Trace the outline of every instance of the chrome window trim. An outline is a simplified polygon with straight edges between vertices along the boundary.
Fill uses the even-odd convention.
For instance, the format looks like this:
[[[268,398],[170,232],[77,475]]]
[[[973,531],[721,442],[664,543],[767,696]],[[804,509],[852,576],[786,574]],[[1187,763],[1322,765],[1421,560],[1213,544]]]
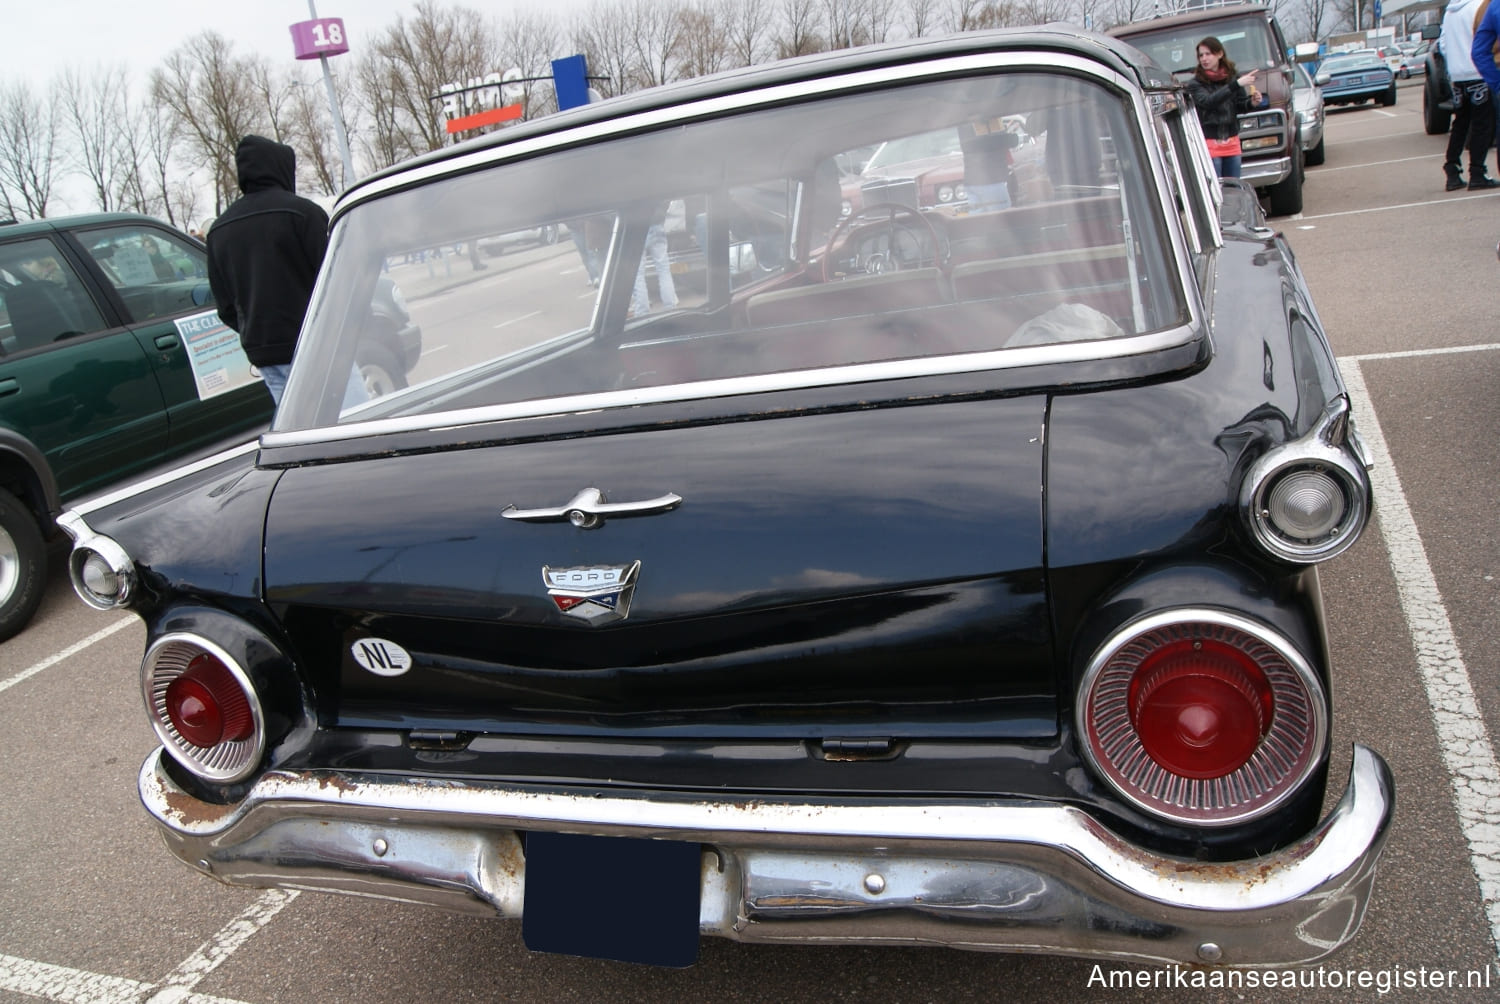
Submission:
[[[941,375],[952,375],[1060,363],[1119,358],[1169,349],[1189,342],[1199,329],[1191,324],[1106,343],[1094,341],[821,368],[552,398],[295,431],[265,433],[260,444],[267,449],[352,440],[372,436],[440,428],[455,428],[498,421],[724,397]],[[1113,346],[1113,351],[1101,351],[1101,345]]]
[[[1069,53],[1048,53],[1045,62],[1036,51],[1006,51],[958,56],[852,72],[839,75],[756,88],[590,123],[420,166],[358,187],[336,201],[331,217],[334,223],[356,206],[415,184],[500,164],[556,149],[632,133],[651,128],[813,97],[825,97],[882,84],[905,84],[981,70],[1012,68],[1047,70],[1062,68],[1094,78],[1121,91],[1139,90],[1139,86],[1097,61]]]
[[[260,439],[264,448],[299,447],[396,433],[458,427],[516,419],[771,392],[1119,358],[1148,354],[1185,345],[1207,331],[1188,240],[1177,212],[1165,212],[1166,252],[1175,259],[1179,299],[1187,309],[1188,322],[1158,331],[1109,340],[1048,345],[790,371],[645,388],[574,395],[292,431],[270,431]],[[344,215],[359,205],[417,184],[578,144],[623,135],[653,127],[775,105],[810,97],[829,97],[882,84],[909,84],[999,68],[1055,73],[1060,69],[1091,79],[1128,98],[1153,176],[1145,187],[1161,207],[1174,205],[1166,173],[1169,169],[1155,127],[1149,93],[1132,80],[1094,60],[1072,54],[1027,51],[977,54],[861,71],[740,92],[598,122],[456,157],[371,183],[334,206],[335,238]],[[330,271],[324,268],[315,286],[308,317],[315,316]]]

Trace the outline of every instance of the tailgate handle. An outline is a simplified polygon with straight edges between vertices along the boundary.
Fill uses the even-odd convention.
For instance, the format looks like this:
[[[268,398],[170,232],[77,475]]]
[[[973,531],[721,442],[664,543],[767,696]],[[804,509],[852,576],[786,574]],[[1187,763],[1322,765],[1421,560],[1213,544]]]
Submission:
[[[606,501],[602,492],[596,488],[590,487],[579,492],[567,503],[560,507],[521,510],[514,505],[507,506],[501,513],[504,518],[533,522],[568,521],[579,528],[593,528],[603,525],[606,516],[626,516],[647,515],[670,510],[681,504],[682,498],[672,492],[650,499],[632,502],[611,503]]]

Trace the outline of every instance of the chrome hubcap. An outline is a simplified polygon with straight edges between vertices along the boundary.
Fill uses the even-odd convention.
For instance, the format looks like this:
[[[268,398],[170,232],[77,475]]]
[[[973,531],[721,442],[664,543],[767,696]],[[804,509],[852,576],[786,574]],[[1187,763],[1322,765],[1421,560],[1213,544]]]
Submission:
[[[20,563],[17,545],[12,537],[4,528],[0,526],[0,604],[7,602],[13,595],[18,587],[20,578]]]

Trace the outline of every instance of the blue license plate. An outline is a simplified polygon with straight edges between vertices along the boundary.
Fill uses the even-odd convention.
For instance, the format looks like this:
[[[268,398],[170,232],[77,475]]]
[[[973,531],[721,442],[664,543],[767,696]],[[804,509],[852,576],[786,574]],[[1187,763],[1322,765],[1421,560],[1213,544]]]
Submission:
[[[522,929],[524,943],[530,950],[678,968],[694,965],[698,954],[702,850],[700,844],[647,839],[540,832],[529,832],[525,839],[526,869]]]

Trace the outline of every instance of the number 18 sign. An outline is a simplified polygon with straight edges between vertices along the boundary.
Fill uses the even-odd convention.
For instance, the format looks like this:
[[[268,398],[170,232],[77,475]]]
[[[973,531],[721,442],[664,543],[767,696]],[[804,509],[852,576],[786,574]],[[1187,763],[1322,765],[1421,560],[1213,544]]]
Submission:
[[[347,53],[349,48],[343,21],[339,18],[324,18],[291,24],[290,29],[294,43],[295,58],[299,60],[330,56]]]

